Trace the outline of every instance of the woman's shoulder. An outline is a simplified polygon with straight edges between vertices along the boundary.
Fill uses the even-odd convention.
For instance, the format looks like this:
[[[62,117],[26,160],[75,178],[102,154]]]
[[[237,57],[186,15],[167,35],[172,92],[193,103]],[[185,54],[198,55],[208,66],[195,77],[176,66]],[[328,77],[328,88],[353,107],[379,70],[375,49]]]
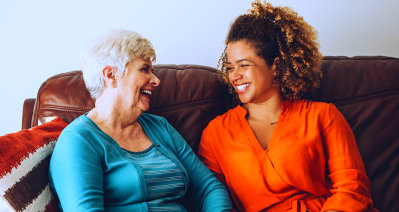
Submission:
[[[101,148],[98,144],[102,142],[100,138],[104,136],[101,131],[98,127],[91,119],[84,115],[82,115],[70,123],[61,133],[55,145],[54,154],[60,154],[60,152],[75,152],[71,155],[79,153],[85,154],[89,154],[90,151],[94,150],[98,153]],[[64,153],[61,154],[64,155]]]
[[[228,129],[229,127],[230,126],[240,122],[240,119],[244,118],[244,120],[247,113],[247,112],[244,108],[239,105],[229,110],[223,114],[219,115],[209,122],[206,128],[207,129],[216,129],[220,130],[224,129]]]
[[[330,109],[335,107],[332,103],[320,102],[318,101],[308,100],[303,99],[303,100],[286,101],[283,103],[283,107],[298,110],[305,110],[313,112],[325,112]]]
[[[85,115],[81,115],[70,123],[62,132],[60,136],[61,136],[64,134],[71,134],[69,133],[78,134],[84,134],[88,132],[92,131],[93,128],[96,128],[96,126],[93,121]]]
[[[323,102],[308,100],[296,100],[298,101],[293,101],[285,102],[284,110],[286,115],[290,116],[295,116],[303,118],[307,118],[312,117],[314,118],[317,117],[321,120],[327,121],[338,118],[336,117],[339,116],[343,116],[335,105],[331,103]]]

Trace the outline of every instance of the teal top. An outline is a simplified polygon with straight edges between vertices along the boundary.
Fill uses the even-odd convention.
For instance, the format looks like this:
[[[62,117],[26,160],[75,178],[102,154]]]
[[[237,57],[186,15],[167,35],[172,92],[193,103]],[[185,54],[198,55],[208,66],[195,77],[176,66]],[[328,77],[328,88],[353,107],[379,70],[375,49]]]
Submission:
[[[64,129],[57,142],[51,159],[49,173],[50,185],[59,197],[61,207],[65,211],[147,211],[149,198],[143,170],[139,164],[129,159],[129,152],[121,148],[110,136],[105,133],[87,116],[83,115],[77,118]],[[231,211],[231,204],[226,188],[217,180],[215,176],[198,158],[180,134],[162,117],[144,113],[137,119],[144,131],[159,151],[175,163],[183,174],[184,186],[183,201],[193,208],[185,208],[190,211]]]
[[[183,206],[175,201],[184,196],[184,185],[183,172],[179,169],[175,163],[168,158],[153,144],[150,147],[143,151],[137,152],[130,152],[129,156],[135,162],[143,169],[148,196],[148,204],[149,211],[160,211],[179,212],[186,211]]]

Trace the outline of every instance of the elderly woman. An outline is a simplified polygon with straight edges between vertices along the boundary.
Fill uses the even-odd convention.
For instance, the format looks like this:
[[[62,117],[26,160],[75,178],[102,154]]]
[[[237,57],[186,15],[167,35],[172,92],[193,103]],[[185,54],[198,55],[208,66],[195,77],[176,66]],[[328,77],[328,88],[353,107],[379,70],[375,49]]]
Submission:
[[[370,182],[368,178],[351,129],[344,118],[333,104],[311,101],[306,99],[306,94],[318,86],[321,75],[320,68],[321,56],[317,46],[315,30],[290,8],[274,7],[270,4],[256,1],[250,13],[238,17],[232,25],[226,39],[227,48],[222,60],[222,77],[230,86],[241,102],[238,106],[211,121],[203,133],[199,150],[202,159],[210,169],[217,173],[218,178],[228,186],[236,208],[242,211],[374,211],[370,191]]]
[[[87,113],[79,117],[67,126],[61,134],[56,145],[51,159],[49,175],[52,188],[56,193],[60,201],[60,207],[65,211],[187,211],[181,203],[183,199],[190,205],[198,211],[223,211],[231,209],[228,193],[224,187],[207,167],[202,164],[182,137],[164,118],[144,113],[149,107],[150,97],[154,88],[160,84],[160,80],[152,73],[152,63],[155,59],[155,53],[149,41],[133,31],[112,31],[89,47],[83,58],[83,75],[87,88],[95,102],[95,107]]]

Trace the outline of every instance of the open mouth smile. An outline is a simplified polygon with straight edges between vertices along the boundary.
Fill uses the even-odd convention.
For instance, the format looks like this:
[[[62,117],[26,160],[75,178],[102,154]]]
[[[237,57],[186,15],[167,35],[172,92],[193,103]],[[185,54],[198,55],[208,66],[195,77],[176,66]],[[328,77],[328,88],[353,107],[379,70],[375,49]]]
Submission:
[[[245,92],[246,88],[247,88],[252,84],[248,83],[244,83],[246,84],[236,85],[237,92],[241,93],[244,92]]]
[[[142,94],[150,96],[152,95],[152,91],[151,90],[143,89],[141,91]]]

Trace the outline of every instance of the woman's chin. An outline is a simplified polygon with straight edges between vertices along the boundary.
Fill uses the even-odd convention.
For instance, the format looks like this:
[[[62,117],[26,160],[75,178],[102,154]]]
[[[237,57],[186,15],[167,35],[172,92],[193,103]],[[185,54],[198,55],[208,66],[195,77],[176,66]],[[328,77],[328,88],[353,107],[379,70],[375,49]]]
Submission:
[[[149,106],[150,100],[149,96],[145,96],[143,95],[140,100],[139,105],[140,109],[143,111],[147,111],[149,110]]]
[[[239,99],[242,104],[249,103],[249,98],[244,95],[238,95]]]

